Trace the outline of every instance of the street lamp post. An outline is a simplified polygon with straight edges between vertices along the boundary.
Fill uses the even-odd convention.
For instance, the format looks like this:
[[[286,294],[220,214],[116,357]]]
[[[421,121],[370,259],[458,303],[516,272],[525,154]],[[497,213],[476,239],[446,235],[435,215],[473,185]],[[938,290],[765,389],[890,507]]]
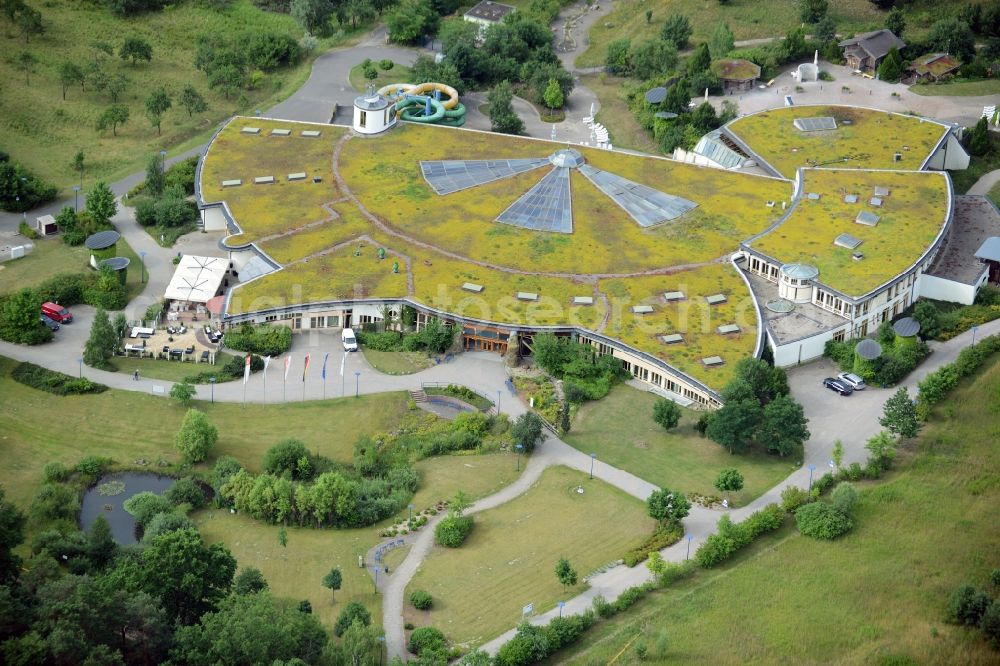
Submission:
[[[975,326],[972,326],[972,346],[975,346],[977,329],[979,327]]]
[[[384,649],[386,638],[383,634],[383,636],[379,636],[380,648],[380,664],[384,663]]]
[[[167,152],[166,150],[162,150],[160,151],[161,159],[161,171],[162,169],[165,173],[165,159]]]
[[[501,391],[499,390],[497,391],[498,395],[498,398],[496,406],[497,412],[498,417],[500,413],[501,399]]]
[[[359,397],[359,384],[361,372],[359,371],[355,371],[356,381],[356,398]]]
[[[216,377],[212,375],[209,379],[210,384],[211,388],[211,403],[214,404],[214,388],[216,381]]]
[[[72,188],[74,192],[74,199],[75,203],[74,208],[75,208],[75,212],[79,212],[78,201],[78,196],[81,186],[75,184]]]
[[[567,602],[562,601],[558,601],[557,605],[559,609],[559,618],[562,618],[563,608],[565,607],[566,603]]]
[[[591,459],[590,476],[591,481],[593,478],[594,462],[596,458],[596,452],[590,454]]]
[[[76,360],[78,360],[79,368],[79,376],[82,380],[82,369],[84,358],[80,357]]]
[[[816,466],[811,464],[808,468],[809,470],[809,492],[811,492],[812,483],[813,479],[813,472],[815,471],[816,467]]]
[[[516,470],[519,471],[520,467],[520,455],[523,448],[523,444],[516,444],[515,447],[517,455],[517,463]]]
[[[144,266],[144,258],[148,252],[144,251],[140,251],[141,271],[141,283],[145,283]]]
[[[689,560],[690,556],[690,553],[691,543],[693,539],[693,534],[692,536],[689,532],[685,537],[687,541],[687,549],[686,560]]]
[[[408,503],[409,516],[408,520],[412,522],[412,511],[414,507],[414,504],[410,503],[409,505]]]

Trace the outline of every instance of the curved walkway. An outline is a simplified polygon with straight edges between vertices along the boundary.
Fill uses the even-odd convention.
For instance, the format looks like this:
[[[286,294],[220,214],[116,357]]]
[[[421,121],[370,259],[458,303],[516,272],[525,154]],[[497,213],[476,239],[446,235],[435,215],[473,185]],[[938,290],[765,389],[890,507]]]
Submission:
[[[966,194],[971,195],[988,195],[992,188],[1000,182],[1000,168],[986,173],[970,187]]]

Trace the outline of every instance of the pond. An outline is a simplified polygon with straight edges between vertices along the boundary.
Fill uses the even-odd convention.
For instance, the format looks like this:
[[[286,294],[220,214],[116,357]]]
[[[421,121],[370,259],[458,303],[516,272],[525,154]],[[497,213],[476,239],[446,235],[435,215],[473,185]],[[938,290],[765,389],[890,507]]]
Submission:
[[[137,544],[135,519],[123,507],[124,502],[136,494],[145,491],[162,494],[174,483],[174,478],[150,473],[138,472],[126,472],[104,476],[96,485],[86,492],[83,498],[79,521],[82,530],[88,530],[99,514],[105,516],[109,524],[115,541],[122,545]]]

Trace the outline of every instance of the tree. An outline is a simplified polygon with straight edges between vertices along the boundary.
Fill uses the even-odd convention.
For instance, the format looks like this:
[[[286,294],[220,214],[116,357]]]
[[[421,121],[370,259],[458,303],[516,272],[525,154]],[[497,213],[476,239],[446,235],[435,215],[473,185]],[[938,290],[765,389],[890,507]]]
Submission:
[[[789,391],[787,376],[783,368],[777,368],[773,367],[763,360],[755,358],[745,358],[738,362],[734,370],[733,382],[741,380],[747,382],[755,398],[762,403],[766,403],[781,395],[787,395]]]
[[[678,50],[686,48],[689,39],[694,32],[687,17],[680,14],[672,14],[666,20],[661,32],[661,38],[666,41],[673,43]]]
[[[21,558],[13,552],[24,541],[24,528],[26,520],[22,511],[15,505],[5,500],[5,489],[0,485],[0,583],[6,584],[18,577],[21,563]]]
[[[59,65],[58,72],[59,81],[62,87],[62,100],[66,99],[67,88],[72,85],[81,84],[85,81],[85,76],[81,67],[72,61],[64,61]]]
[[[965,584],[954,590],[949,601],[947,614],[949,620],[958,624],[975,626],[979,624],[983,615],[991,604],[991,599],[985,592],[978,590],[971,585]]]
[[[805,416],[802,406],[793,400],[790,396],[782,395],[764,407],[760,429],[756,436],[757,441],[763,443],[769,451],[785,456],[799,449],[809,437],[810,433],[807,427],[808,420]]]
[[[172,512],[173,506],[164,496],[147,491],[143,491],[134,495],[124,502],[124,509],[133,516],[137,525],[144,528],[158,515]]]
[[[525,453],[530,454],[534,449],[543,439],[543,424],[541,419],[535,412],[526,412],[518,417],[514,422],[510,430],[512,439],[515,445],[521,444]]]
[[[328,0],[291,0],[289,13],[308,33],[323,35],[327,30],[327,24],[334,10],[334,5]]]
[[[369,626],[371,622],[371,614],[360,602],[353,600],[347,603],[337,619],[334,628],[334,634],[338,637],[342,636],[347,629],[357,620],[364,626]]]
[[[41,296],[35,291],[29,288],[23,288],[11,295],[2,305],[0,312],[0,326],[4,339],[21,344],[35,344],[51,339],[51,333],[47,338],[44,334],[39,335],[39,331],[49,331],[41,323],[39,319],[40,307],[42,300]]]
[[[170,393],[170,397],[175,400],[183,407],[190,407],[196,395],[196,388],[191,384],[185,381],[174,384],[171,388]]]
[[[673,84],[668,90],[667,96],[664,101],[663,108],[667,111],[679,114],[687,112],[691,97],[689,83],[686,77],[680,79]]]
[[[113,356],[118,341],[106,311],[102,308],[97,308],[93,322],[90,334],[84,348],[83,358],[85,363],[92,367],[100,369],[110,369],[109,359]]]
[[[268,590],[268,584],[261,571],[254,567],[246,567],[234,578],[233,587],[234,594],[254,594]]]
[[[721,492],[727,493],[727,498],[730,492],[739,492],[744,486],[744,477],[736,468],[726,468],[720,472],[714,483],[714,487]]]
[[[133,66],[137,65],[139,60],[151,61],[153,53],[152,46],[145,40],[139,37],[126,37],[118,53],[119,57],[123,60],[127,60],[131,59]]]
[[[489,113],[492,131],[502,133],[518,135],[524,133],[524,124],[514,111],[512,102],[513,94],[509,81],[502,81],[489,91],[488,95]]]
[[[17,55],[16,61],[17,69],[25,73],[26,85],[30,87],[30,75],[34,70],[37,60],[31,52],[23,51]]]
[[[210,423],[204,413],[195,409],[188,409],[181,426],[175,438],[175,446],[184,455],[186,462],[195,463],[205,460],[211,447],[217,442],[218,432],[215,426]]]
[[[882,431],[868,440],[865,448],[870,452],[870,459],[874,462],[886,466],[895,458],[896,452],[896,440],[886,431]]]
[[[547,107],[552,110],[562,107],[565,102],[561,87],[556,79],[550,78],[543,94],[543,100]]]
[[[898,82],[903,75],[904,65],[902,58],[895,46],[891,47],[888,53],[879,66],[878,73],[880,79],[889,82]]]
[[[41,13],[37,10],[28,6],[24,6],[17,15],[16,21],[25,39],[25,43],[29,43],[32,36],[37,36],[45,33],[46,29],[42,19]]]
[[[879,420],[879,424],[900,438],[911,438],[916,436],[920,428],[915,403],[910,397],[906,387],[900,387],[885,403],[882,416]]]
[[[277,476],[289,474],[292,479],[301,480],[310,478],[313,472],[310,453],[302,441],[293,438],[289,438],[280,441],[266,451],[263,461],[263,466],[266,471]],[[305,458],[306,465],[301,464]]]
[[[73,169],[79,173],[81,186],[83,181],[83,176],[85,165],[85,152],[80,148],[74,156],[72,163]]]
[[[885,23],[885,27],[899,38],[902,38],[906,27],[906,21],[904,12],[899,8],[894,7],[887,14]]]
[[[842,464],[843,460],[844,450],[843,445],[840,439],[835,441],[832,453],[832,459],[836,468],[839,470]]]
[[[920,325],[920,334],[923,339],[933,339],[940,333],[941,327],[941,314],[937,307],[931,301],[921,300],[915,305],[913,313],[913,318],[917,320]]]
[[[335,567],[330,570],[324,577],[322,582],[323,586],[331,590],[333,600],[335,601],[335,592],[341,588],[342,582],[342,575],[340,569]]]
[[[172,101],[169,94],[161,87],[156,89],[146,98],[145,103],[146,114],[152,125],[156,127],[160,136],[162,118],[163,114],[172,107]]]
[[[418,41],[423,36],[433,34],[437,29],[439,21],[439,15],[428,0],[404,0],[397,5],[395,10],[386,15],[385,22],[389,32],[389,37],[393,42],[405,44],[412,44]]]
[[[569,415],[569,402],[564,402],[560,408],[559,417],[559,427],[563,435],[569,432],[571,428],[571,423]]]
[[[159,600],[170,617],[184,624],[192,624],[206,612],[215,609],[217,604],[227,595],[231,587],[236,568],[236,561],[223,544],[206,545],[196,530],[186,529],[168,532],[157,537],[141,554],[136,579],[138,586]]]
[[[816,23],[827,15],[828,7],[828,0],[800,0],[800,18],[805,23],[813,24]]]
[[[975,57],[975,38],[969,25],[957,18],[953,17],[939,20],[932,25],[926,39],[929,50],[950,53],[964,63],[970,62]]]
[[[677,426],[681,417],[681,410],[673,401],[663,398],[656,400],[653,406],[653,420],[665,430],[669,430]]]
[[[105,80],[103,90],[108,93],[113,104],[118,105],[120,95],[128,88],[130,80],[120,73],[116,73],[107,77]]]
[[[970,134],[968,141],[969,152],[976,156],[982,156],[989,152],[991,144],[988,127],[988,119],[982,116],[974,127]]]
[[[631,73],[637,78],[646,79],[664,75],[676,67],[678,60],[677,49],[671,42],[655,39],[649,39],[636,44],[629,53],[628,58]]]
[[[729,54],[735,47],[734,42],[734,36],[727,23],[721,22],[715,26],[710,37],[708,45],[712,59],[718,59],[723,58]]]
[[[97,226],[102,227],[108,225],[112,217],[117,214],[118,206],[113,193],[110,189],[103,181],[98,181],[94,186],[87,198],[85,209]]]
[[[626,37],[612,40],[608,45],[605,62],[605,66],[609,74],[620,75],[628,74],[631,70],[630,59],[631,40]]]
[[[95,568],[102,569],[114,559],[118,547],[113,537],[110,526],[105,516],[99,514],[92,524],[87,536],[87,557]]]
[[[208,106],[203,97],[192,85],[186,85],[183,89],[179,101],[180,105],[189,113],[189,117],[192,117],[194,113],[201,113],[207,110]]]
[[[359,620],[355,620],[345,630],[340,645],[334,646],[332,652],[334,656],[330,663],[343,664],[353,666],[382,666],[382,650],[381,631],[376,627],[367,626]],[[423,662],[423,659],[413,660],[415,664]]]
[[[831,16],[827,15],[817,22],[813,28],[813,37],[823,45],[836,40],[836,22]]]
[[[555,574],[558,581],[563,585],[565,589],[577,584],[578,578],[578,573],[571,567],[569,560],[562,556],[558,561],[555,568]]]
[[[758,427],[763,417],[763,409],[756,400],[739,400],[737,401],[728,401],[718,410],[710,416],[705,432],[706,436],[724,447],[732,454],[744,451],[753,440]]]
[[[667,488],[662,488],[652,492],[647,501],[648,512],[651,517],[662,523],[677,523],[689,514],[691,504],[683,493],[671,491]]]
[[[144,192],[154,197],[158,197],[163,194],[166,184],[166,179],[163,167],[163,161],[159,155],[151,155],[148,160],[145,175],[145,183]]]
[[[696,74],[709,71],[711,66],[711,55],[707,43],[701,43],[695,48],[694,52],[689,58],[686,64],[686,70],[689,75]]]
[[[120,104],[115,104],[107,108],[98,118],[96,129],[99,131],[103,131],[110,127],[113,131],[113,136],[117,136],[117,127],[128,122],[130,115],[128,107]]]

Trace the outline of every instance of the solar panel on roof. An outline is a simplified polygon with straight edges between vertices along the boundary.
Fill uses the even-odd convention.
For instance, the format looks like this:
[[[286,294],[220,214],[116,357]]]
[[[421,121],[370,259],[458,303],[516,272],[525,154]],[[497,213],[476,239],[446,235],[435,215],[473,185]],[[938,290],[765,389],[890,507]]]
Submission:
[[[586,165],[579,167],[579,171],[599,189],[610,197],[634,219],[641,227],[648,227],[676,218],[698,206],[694,202],[658,191],[611,173]]]
[[[851,234],[844,233],[837,236],[834,242],[837,246],[852,250],[861,245],[863,241],[851,235]]]
[[[879,216],[867,211],[860,211],[856,217],[855,222],[866,226],[876,226],[880,220]]]
[[[573,233],[570,184],[570,169],[563,167],[556,167],[532,188],[513,203],[495,219],[500,222],[533,230],[566,233]]]
[[[423,177],[437,194],[444,195],[475,186],[514,176],[549,164],[548,158],[530,158],[526,159],[494,160],[462,160],[424,161],[420,162]]]
[[[833,130],[837,129],[836,120],[831,117],[814,117],[810,118],[800,118],[794,119],[793,123],[797,130],[805,132]]]
[[[663,102],[666,98],[668,90],[664,87],[654,87],[645,93],[645,100],[651,104],[658,104]]]

